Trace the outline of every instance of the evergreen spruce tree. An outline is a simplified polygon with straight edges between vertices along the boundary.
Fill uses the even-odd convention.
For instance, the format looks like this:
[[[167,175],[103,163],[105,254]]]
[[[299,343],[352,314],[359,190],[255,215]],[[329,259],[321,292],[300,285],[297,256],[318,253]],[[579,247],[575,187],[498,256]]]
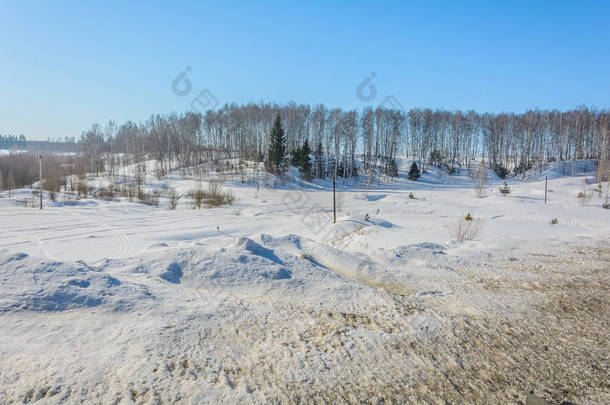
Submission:
[[[325,172],[325,166],[322,143],[321,140],[318,144],[314,153],[315,163],[315,175],[319,178],[324,178],[326,173]]]
[[[391,159],[388,166],[387,172],[386,174],[392,177],[397,177],[398,175],[398,167],[396,161],[393,159]]]
[[[290,151],[290,165],[299,167],[301,163],[302,157],[302,150],[300,147],[296,147],[296,148]]]
[[[300,156],[299,169],[301,174],[305,179],[310,180],[312,176],[312,165],[310,160],[310,156],[311,150],[308,143],[306,139],[304,144],[300,150]]]
[[[408,178],[409,180],[416,181],[420,176],[420,171],[416,163],[414,161],[411,166],[408,174]]]
[[[268,170],[273,173],[282,174],[285,168],[286,148],[284,132],[279,114],[278,114],[273,125],[270,136],[270,140],[268,158]]]

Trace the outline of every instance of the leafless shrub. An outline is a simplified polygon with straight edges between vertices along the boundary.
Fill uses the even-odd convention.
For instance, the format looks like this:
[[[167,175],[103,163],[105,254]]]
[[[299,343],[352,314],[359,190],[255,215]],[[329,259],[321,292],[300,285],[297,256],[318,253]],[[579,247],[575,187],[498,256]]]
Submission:
[[[3,179],[6,186],[9,190],[23,187],[31,184],[38,180],[39,175],[38,170],[39,164],[37,155],[24,153],[22,154],[11,154],[4,156],[0,156],[0,171],[8,177],[10,174],[12,185],[11,189],[8,186],[8,178]]]
[[[177,206],[178,202],[178,195],[177,191],[173,188],[171,189],[170,190],[169,196],[168,209],[171,210],[175,210]]]
[[[137,197],[139,203],[145,204],[146,200],[146,194],[139,185],[137,188],[136,198]]]
[[[227,204],[231,204],[235,200],[235,196],[229,191],[223,191],[221,183],[216,181],[210,181],[208,188],[204,193],[204,197],[208,207],[216,207]]]
[[[77,184],[77,192],[78,196],[81,196],[85,198],[88,196],[89,192],[89,188],[86,180],[82,179],[84,180],[79,180]]]
[[[120,189],[119,191],[114,184],[110,184],[105,188],[101,188],[96,194],[96,198],[108,201],[111,201],[115,199],[116,195],[120,193]]]
[[[138,194],[138,189],[131,186],[129,186],[125,188],[127,189],[126,190],[129,203],[130,201],[131,203]]]
[[[201,182],[198,182],[197,187],[196,189],[189,192],[189,195],[192,199],[193,208],[195,208],[199,209],[202,207],[204,199],[204,190],[203,190]]]
[[[14,188],[15,190],[15,183],[14,178],[12,174],[13,173],[9,171],[6,181],[6,187],[8,191],[8,195],[10,199],[12,191]]]
[[[141,189],[139,189],[137,194],[138,202],[145,205],[156,207],[158,207],[161,193],[157,190],[153,190],[145,192]]]
[[[146,199],[145,204],[150,206],[157,207],[159,206],[159,203],[161,192],[157,190],[152,190],[154,191],[149,191],[146,195]]]
[[[447,228],[452,238],[458,241],[471,240],[477,237],[482,229],[483,225],[482,221],[479,219],[472,218],[469,213],[466,217],[461,218],[454,223],[447,226]]]
[[[189,195],[193,200],[193,208],[199,208],[205,204],[207,208],[222,206],[220,205],[230,204],[235,200],[235,196],[229,191],[223,191],[221,183],[217,181],[211,181],[209,184],[207,189],[203,189],[201,183],[199,183],[196,189],[191,191]]]
[[[124,197],[123,198],[128,196],[128,192],[127,188],[125,184],[122,184],[120,188],[119,195],[120,197]]]

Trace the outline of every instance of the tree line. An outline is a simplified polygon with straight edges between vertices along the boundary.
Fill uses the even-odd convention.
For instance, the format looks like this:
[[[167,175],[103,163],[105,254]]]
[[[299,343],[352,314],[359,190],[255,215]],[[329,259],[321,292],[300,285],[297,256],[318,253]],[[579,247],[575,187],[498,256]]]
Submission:
[[[8,149],[6,150],[15,149],[24,149],[26,145],[26,137],[22,134],[18,136],[9,134],[10,135],[0,135],[0,149]]]
[[[450,174],[461,168],[469,168],[473,159],[480,157],[502,176],[523,171],[553,160],[598,159],[608,158],[610,143],[610,112],[581,106],[566,112],[533,110],[522,113],[503,113],[497,114],[413,108],[408,111],[366,108],[359,110],[328,109],[323,104],[312,107],[308,105],[259,103],[243,105],[230,104],[204,114],[189,112],[182,114],[154,115],[144,122],[129,121],[119,126],[111,120],[103,129],[98,123],[82,134],[80,141],[84,151],[96,157],[109,153],[120,153],[131,158],[153,157],[169,171],[173,163],[186,168],[210,158],[237,158],[268,162],[272,127],[277,116],[281,118],[287,152],[292,155],[306,144],[315,157],[312,166],[313,176],[322,177],[336,171],[339,176],[350,177],[360,172],[393,174],[396,156],[405,156],[416,160],[424,172],[429,164],[446,168]]]

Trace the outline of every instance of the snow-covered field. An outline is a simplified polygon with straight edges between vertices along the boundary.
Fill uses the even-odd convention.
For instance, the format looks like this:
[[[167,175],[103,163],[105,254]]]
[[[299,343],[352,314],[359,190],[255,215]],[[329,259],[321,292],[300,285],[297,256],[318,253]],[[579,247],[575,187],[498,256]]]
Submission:
[[[164,197],[159,208],[121,201],[86,199],[65,203],[60,195],[57,203],[46,202],[43,210],[14,206],[31,191],[19,190],[0,199],[0,403],[86,403],[384,403],[523,403],[526,392],[533,389],[543,397],[586,403],[610,403],[609,371],[610,309],[610,210],[604,209],[587,162],[580,162],[570,177],[557,163],[508,182],[513,192],[505,196],[497,191],[502,181],[491,177],[482,199],[477,197],[467,171],[451,177],[433,168],[415,183],[406,179],[405,161],[395,182],[370,185],[339,183],[341,209],[332,225],[332,188],[328,182],[306,182],[294,176],[272,188],[236,181],[225,184],[238,198],[232,205],[195,211],[183,196],[176,210],[168,211]],[[482,229],[472,241],[457,242],[448,230],[469,212]],[[194,187],[194,180],[173,173],[168,180],[149,181],[151,188],[176,188],[181,195]],[[544,176],[549,178],[548,203],[544,204]],[[576,198],[584,189],[588,199]]]

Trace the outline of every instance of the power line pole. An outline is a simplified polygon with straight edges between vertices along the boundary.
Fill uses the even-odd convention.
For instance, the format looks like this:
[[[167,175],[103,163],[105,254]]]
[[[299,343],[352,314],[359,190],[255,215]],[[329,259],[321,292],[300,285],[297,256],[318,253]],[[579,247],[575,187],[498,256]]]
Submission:
[[[336,223],[336,205],[335,188],[335,175],[333,175],[333,223]]]
[[[548,176],[545,176],[545,205],[547,202],[547,192],[548,186],[547,188],[548,182]]]
[[[43,197],[42,196],[42,154],[39,154],[39,186],[40,206],[40,210],[42,210],[43,209],[42,204]]]

